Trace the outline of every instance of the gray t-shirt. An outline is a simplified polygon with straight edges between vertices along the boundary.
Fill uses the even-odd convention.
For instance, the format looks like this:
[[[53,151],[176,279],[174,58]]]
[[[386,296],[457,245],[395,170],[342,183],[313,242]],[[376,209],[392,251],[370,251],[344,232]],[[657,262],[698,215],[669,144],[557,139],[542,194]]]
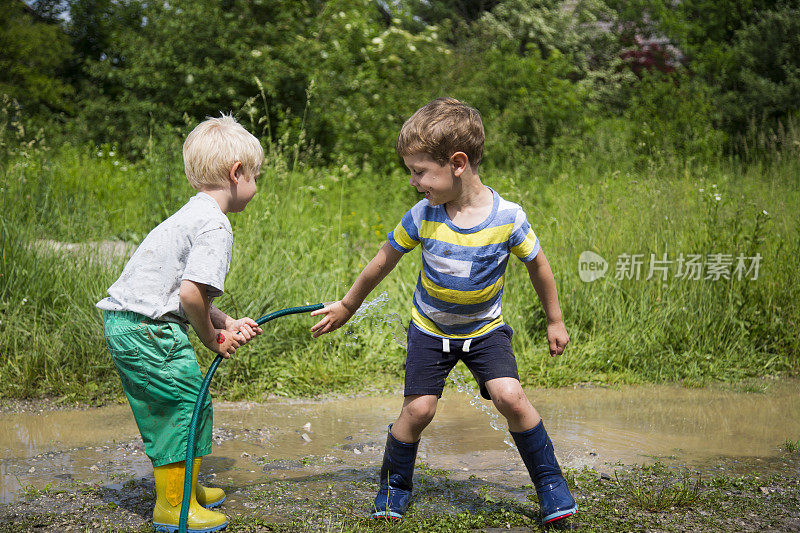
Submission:
[[[119,278],[107,291],[110,296],[97,303],[97,307],[104,310],[135,312],[154,319],[187,323],[187,319],[180,305],[179,292],[181,281],[187,280],[206,285],[208,296],[212,298],[223,294],[225,277],[230,267],[233,240],[231,224],[217,203],[210,195],[200,192],[189,200],[182,208],[151,231],[141,243],[128,262]]]

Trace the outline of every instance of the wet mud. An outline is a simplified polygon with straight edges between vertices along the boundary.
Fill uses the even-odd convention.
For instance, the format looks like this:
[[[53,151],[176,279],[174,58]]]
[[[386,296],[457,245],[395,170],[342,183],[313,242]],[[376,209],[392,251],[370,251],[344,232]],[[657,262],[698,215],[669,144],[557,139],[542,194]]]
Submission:
[[[530,399],[541,413],[571,484],[577,487],[580,507],[593,506],[590,495],[580,495],[580,485],[610,483],[622,488],[618,472],[634,468],[667,468],[666,473],[688,469],[700,476],[750,479],[765,498],[785,495],[787,487],[759,485],[756,478],[798,484],[796,457],[786,454],[784,443],[800,439],[800,382],[784,380],[765,383],[759,393],[719,389],[687,389],[675,386],[643,386],[618,389],[584,388],[527,391]],[[232,521],[230,530],[267,530],[299,523],[318,531],[337,523],[335,530],[349,530],[340,520],[363,520],[374,495],[388,425],[397,415],[403,398],[399,395],[322,400],[279,400],[262,403],[215,403],[213,453],[204,459],[201,479],[228,491],[224,509]],[[127,404],[94,409],[0,414],[0,529],[20,531],[99,530],[110,528],[147,531],[153,499],[152,469]],[[538,511],[534,492],[517,452],[505,442],[505,433],[491,429],[490,403],[475,399],[475,392],[449,388],[439,403],[436,417],[423,436],[416,470],[414,514],[429,515],[508,516],[508,526],[531,528]],[[788,512],[784,526],[793,527],[795,514]]]

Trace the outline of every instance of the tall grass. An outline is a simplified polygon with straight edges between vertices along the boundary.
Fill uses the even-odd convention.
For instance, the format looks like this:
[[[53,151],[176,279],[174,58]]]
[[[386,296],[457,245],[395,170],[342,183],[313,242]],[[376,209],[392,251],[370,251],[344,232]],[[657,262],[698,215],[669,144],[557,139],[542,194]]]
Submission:
[[[515,330],[514,343],[524,383],[555,386],[579,382],[623,383],[681,381],[689,385],[798,371],[800,295],[795,259],[800,253],[800,162],[796,156],[763,157],[746,164],[732,158],[698,161],[673,156],[643,157],[631,150],[613,121],[597,129],[594,137],[556,146],[551,152],[526,157],[503,168],[483,168],[482,180],[510,200],[523,205],[554,270],[571,343],[563,356],[553,359],[547,353],[544,315],[522,265],[510,262],[504,298],[504,316]],[[2,250],[0,280],[0,394],[17,397],[50,393],[68,397],[103,397],[120,388],[103,344],[100,317],[94,306],[121,271],[125,260],[51,251],[30,245],[41,238],[74,243],[118,238],[135,243],[193,193],[183,177],[179,143],[155,146],[145,159],[135,164],[118,159],[112,147],[34,147],[7,151],[2,158]],[[274,166],[264,169],[256,197],[243,213],[230,216],[234,230],[234,256],[225,295],[215,303],[231,314],[257,316],[278,308],[340,298],[403,214],[418,198],[401,169],[381,176],[367,169]],[[294,316],[269,323],[262,338],[242,349],[221,367],[213,386],[230,398],[259,398],[268,393],[297,395],[398,386],[403,379],[404,351],[376,318],[314,341],[310,337],[311,318]],[[762,255],[759,279],[684,280],[675,278],[673,264],[667,280],[645,280],[650,253],[675,259],[681,254]],[[406,325],[419,264],[418,252],[407,255],[377,290],[390,296],[384,313],[399,313]],[[577,257],[588,249],[609,261],[607,276],[588,284],[580,280]],[[641,279],[615,279],[615,260],[622,254],[645,254]],[[201,367],[206,368],[213,356],[197,343]]]

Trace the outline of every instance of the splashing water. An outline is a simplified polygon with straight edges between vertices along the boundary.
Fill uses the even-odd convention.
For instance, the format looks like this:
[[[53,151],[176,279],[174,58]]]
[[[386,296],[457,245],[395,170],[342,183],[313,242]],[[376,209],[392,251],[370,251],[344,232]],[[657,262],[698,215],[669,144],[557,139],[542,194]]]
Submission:
[[[385,290],[375,298],[362,304],[350,320],[349,324],[353,327],[357,326],[366,319],[372,320],[372,325],[377,327],[378,331],[383,332],[389,330],[395,342],[406,349],[406,342],[404,332],[405,328],[402,323],[400,316],[396,313],[386,313],[385,308],[388,302],[388,294]],[[355,334],[351,337],[357,339],[359,335]]]
[[[464,376],[459,370],[454,368],[449,375],[449,379],[454,383],[458,391],[466,394],[470,396],[469,403],[479,411],[485,413],[489,418],[489,427],[504,434],[504,443],[508,445],[511,449],[516,449],[510,434],[506,428],[502,427],[498,414],[488,406],[482,402],[478,392],[469,384]]]
[[[384,332],[388,329],[397,343],[405,349],[407,344],[404,334],[405,330],[399,315],[395,313],[386,313],[385,308],[388,302],[388,293],[384,291],[374,299],[363,303],[348,323],[354,326],[361,324],[364,320],[369,319],[378,327],[379,331]],[[507,429],[502,426],[498,415],[492,408],[484,404],[473,386],[469,384],[463,374],[458,369],[453,369],[448,377],[455,385],[458,391],[471,396],[468,403],[489,417],[489,427],[504,434],[504,442],[512,449],[516,449],[510,434]],[[354,339],[359,337],[356,335],[352,335]]]

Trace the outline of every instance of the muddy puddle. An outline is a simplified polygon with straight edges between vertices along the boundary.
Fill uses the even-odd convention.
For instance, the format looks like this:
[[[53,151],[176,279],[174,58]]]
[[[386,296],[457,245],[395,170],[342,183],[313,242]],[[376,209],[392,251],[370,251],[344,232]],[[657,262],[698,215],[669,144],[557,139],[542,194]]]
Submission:
[[[723,458],[729,463],[769,463],[784,442],[800,438],[800,381],[762,382],[765,392],[752,393],[718,389],[689,389],[673,386],[640,386],[617,389],[585,388],[528,391],[529,396],[544,418],[562,466],[608,471],[620,465],[660,462],[704,468]],[[215,403],[214,451],[204,462],[204,470],[213,481],[228,488],[342,472],[360,472],[362,477],[376,477],[382,454],[387,424],[397,416],[403,397],[396,395],[313,401],[277,400],[264,403]],[[33,488],[44,490],[77,482],[118,489],[131,480],[152,479],[152,471],[127,404],[87,410],[0,414],[0,503],[13,503]],[[489,402],[479,403],[469,391],[460,392],[451,386],[440,401],[436,417],[422,438],[419,468],[443,469],[467,479],[474,475],[483,481],[515,486],[529,483],[517,452],[506,444],[507,434],[490,428]],[[229,501],[235,506],[235,491]]]

